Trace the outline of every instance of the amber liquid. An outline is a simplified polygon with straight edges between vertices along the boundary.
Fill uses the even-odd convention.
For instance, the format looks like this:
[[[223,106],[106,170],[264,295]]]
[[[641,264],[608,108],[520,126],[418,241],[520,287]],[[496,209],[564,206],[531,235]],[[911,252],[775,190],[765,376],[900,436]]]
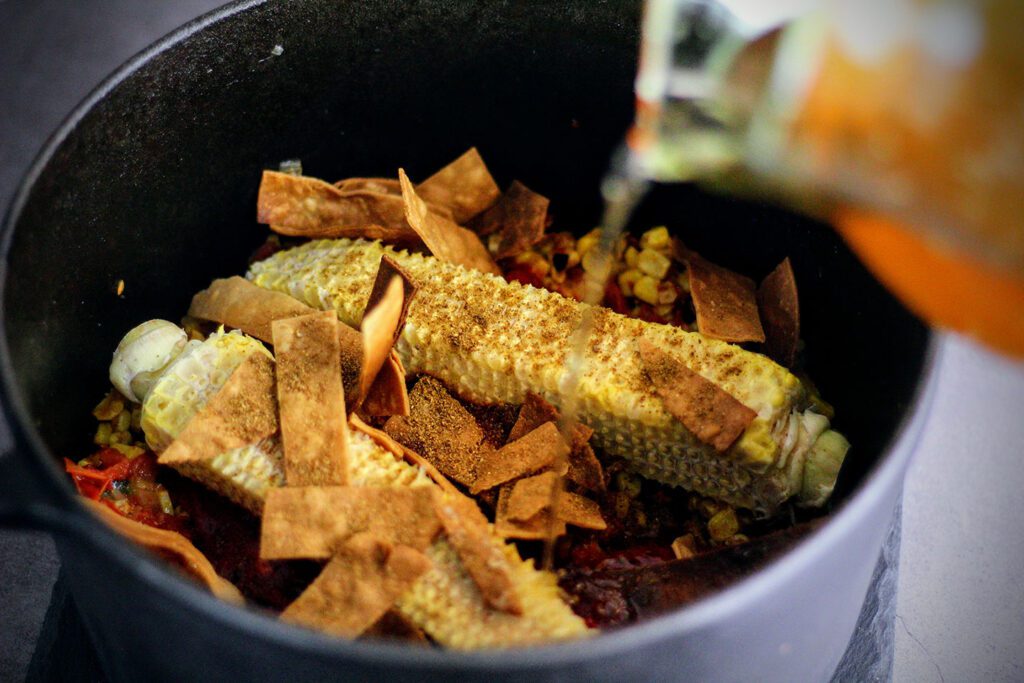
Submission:
[[[613,157],[610,169],[601,186],[604,208],[601,223],[600,239],[595,247],[598,267],[584,273],[583,302],[588,305],[583,307],[583,316],[570,338],[566,364],[567,371],[564,381],[566,399],[560,407],[561,417],[559,429],[566,442],[571,444],[573,427],[579,412],[578,388],[585,371],[585,351],[592,329],[594,307],[601,305],[616,255],[616,248],[627,227],[631,215],[646,194],[649,187],[649,181],[639,173],[635,159],[626,148]],[[564,487],[564,477],[558,477],[552,489],[550,508],[550,524],[544,549],[543,568],[550,569],[553,565],[560,499]],[[567,463],[559,461],[554,468],[561,472]]]

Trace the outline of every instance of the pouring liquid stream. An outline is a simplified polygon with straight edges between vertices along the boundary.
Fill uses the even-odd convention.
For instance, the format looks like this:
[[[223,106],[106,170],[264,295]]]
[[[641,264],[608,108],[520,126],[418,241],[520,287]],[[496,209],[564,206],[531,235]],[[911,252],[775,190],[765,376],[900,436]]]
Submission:
[[[618,256],[617,248],[632,214],[647,193],[650,183],[640,172],[631,151],[625,147],[613,157],[610,168],[601,185],[604,209],[600,226],[600,238],[594,249],[596,267],[584,271],[583,290],[583,313],[580,321],[569,340],[565,365],[566,372],[561,379],[563,394],[568,399],[561,407],[559,430],[566,443],[571,445],[577,416],[579,412],[579,389],[586,372],[586,351],[593,325],[593,312],[602,304],[614,261]],[[565,484],[563,475],[556,478],[551,491],[550,512],[543,556],[543,569],[553,569],[555,544],[558,535],[559,519],[558,513]],[[566,471],[568,455],[561,455],[554,468],[558,472]]]

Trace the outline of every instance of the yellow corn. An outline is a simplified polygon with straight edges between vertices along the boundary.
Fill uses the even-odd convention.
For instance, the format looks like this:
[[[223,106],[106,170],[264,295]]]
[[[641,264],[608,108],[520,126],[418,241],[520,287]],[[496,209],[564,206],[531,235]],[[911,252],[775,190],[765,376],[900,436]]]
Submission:
[[[515,549],[493,534],[491,540],[507,553],[524,614],[517,616],[487,608],[476,586],[444,536],[439,537],[426,552],[434,564],[397,602],[401,611],[440,644],[461,649],[509,647],[584,636],[589,630],[562,599],[553,573],[538,571],[531,562],[522,560]],[[149,445],[159,452],[167,446],[250,353],[268,353],[261,343],[238,332],[217,332],[204,341],[191,343],[163,372],[144,400],[142,423]],[[259,514],[268,489],[285,483],[279,439],[276,435],[260,443],[227,452],[206,463],[179,467],[180,471]],[[420,469],[397,459],[359,431],[350,431],[350,480],[353,485],[390,487],[436,486]]]
[[[845,455],[842,437],[827,439],[826,453],[819,453],[818,436],[830,431],[828,419],[806,410],[806,397],[800,381],[787,370],[759,354],[671,326],[646,323],[597,307],[592,313],[592,334],[586,345],[577,396],[577,417],[595,430],[595,446],[629,461],[634,469],[646,476],[768,514],[793,495],[805,504],[822,505],[834,483],[833,468],[814,468],[814,482],[804,482],[805,464],[823,456],[832,464]],[[382,254],[391,255],[418,285],[397,349],[408,372],[436,375],[466,397],[485,402],[521,402],[528,391],[540,394],[557,406],[566,406],[568,343],[588,306],[553,293],[438,261],[430,257],[391,249],[376,242],[343,239],[316,241],[279,253],[252,266],[247,277],[259,286],[287,293],[315,308],[335,310],[344,323],[358,327]],[[642,336],[756,411],[757,417],[727,453],[720,454],[698,440],[665,410],[661,400],[650,390],[635,341]]]

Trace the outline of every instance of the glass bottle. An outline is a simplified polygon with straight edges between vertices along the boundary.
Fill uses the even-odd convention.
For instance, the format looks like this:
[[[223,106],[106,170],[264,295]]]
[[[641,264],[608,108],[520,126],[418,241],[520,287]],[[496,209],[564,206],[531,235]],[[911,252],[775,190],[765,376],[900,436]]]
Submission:
[[[828,219],[879,278],[913,310],[931,322],[969,333],[1000,350],[1024,357],[1024,45],[1018,37],[1024,22],[1024,4],[1013,0],[958,2],[934,0],[842,1],[819,3],[748,0],[647,0],[637,85],[637,118],[627,140],[632,172],[660,181],[700,181],[723,187],[768,192],[788,203]]]

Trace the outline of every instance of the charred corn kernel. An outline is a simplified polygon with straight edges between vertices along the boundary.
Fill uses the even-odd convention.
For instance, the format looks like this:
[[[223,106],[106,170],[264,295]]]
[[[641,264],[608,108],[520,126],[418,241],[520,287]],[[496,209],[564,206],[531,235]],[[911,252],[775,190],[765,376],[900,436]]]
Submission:
[[[125,407],[125,399],[116,389],[112,389],[97,406],[93,409],[92,413],[96,419],[103,421],[109,421],[114,419]]]
[[[581,256],[581,257],[593,249],[599,242],[601,232],[599,228],[595,228],[579,239],[576,244],[576,250]]]
[[[649,248],[641,251],[638,256],[637,263],[637,268],[644,273],[658,280],[664,279],[671,265],[670,261],[664,254]]]
[[[633,290],[634,296],[644,302],[653,305],[658,304],[658,281],[654,278],[648,275],[643,275],[634,285]]]
[[[686,293],[690,293],[691,289],[689,275],[688,270],[685,270],[677,276],[676,281],[681,290]]]
[[[641,249],[668,250],[671,246],[671,239],[667,227],[663,226],[659,226],[648,230],[643,233],[640,240]]]
[[[628,246],[625,251],[624,257],[627,267],[633,269],[637,268],[638,262],[639,252],[634,246]]]
[[[623,296],[630,297],[634,296],[634,289],[636,284],[644,275],[638,270],[632,268],[621,273],[617,276],[617,281]]]
[[[122,410],[114,419],[112,422],[112,428],[118,432],[126,432],[129,430],[131,423],[131,414],[130,410]]]
[[[103,422],[98,425],[93,441],[97,445],[105,446],[110,444],[111,436],[113,432],[111,424],[108,422]]]
[[[623,457],[634,470],[644,476],[761,512],[773,512],[781,502],[801,492],[809,454],[825,456],[811,446],[828,430],[814,415],[804,412],[805,395],[801,384],[791,373],[764,356],[672,326],[648,323],[589,306],[546,291],[438,261],[431,257],[394,250],[375,242],[342,239],[313,241],[253,264],[247,277],[261,287],[287,293],[312,307],[335,310],[343,323],[358,326],[383,254],[393,258],[418,285],[396,348],[409,374],[430,373],[467,398],[484,402],[521,402],[527,392],[537,393],[561,408],[569,404],[568,343],[588,310],[593,332],[585,348],[574,398],[578,417],[595,430],[594,446],[613,456]],[[660,398],[650,388],[635,343],[641,337],[663,349],[755,411],[757,417],[727,453],[719,453],[699,440],[666,411]],[[833,467],[821,469],[824,483]],[[817,478],[809,490],[820,491]]]
[[[740,526],[735,511],[731,508],[726,508],[715,514],[708,522],[708,532],[711,539],[715,541],[722,541],[738,533]]]
[[[440,537],[425,551],[434,564],[398,600],[399,609],[437,642],[448,647],[462,649],[511,647],[580,637],[589,634],[585,624],[560,597],[555,574],[537,570],[531,562],[521,560],[516,550],[492,532],[489,540],[509,557],[514,584],[524,612],[516,616],[486,607],[478,589],[445,537]],[[227,380],[233,370],[252,353],[268,353],[261,343],[238,332],[220,332],[185,349],[162,373],[144,398],[142,423],[149,441],[158,452],[162,451]],[[259,514],[268,489],[284,484],[282,454],[277,436],[220,455],[210,461],[178,469],[182,472]],[[397,459],[360,432],[349,432],[350,484],[357,486],[392,487],[437,487],[419,468]]]

